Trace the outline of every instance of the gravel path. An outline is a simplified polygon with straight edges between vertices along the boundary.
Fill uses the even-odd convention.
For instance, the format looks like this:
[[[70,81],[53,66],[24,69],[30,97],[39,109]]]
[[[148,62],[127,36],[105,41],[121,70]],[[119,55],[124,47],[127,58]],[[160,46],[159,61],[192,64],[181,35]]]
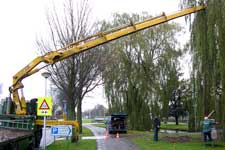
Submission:
[[[97,150],[138,150],[138,147],[125,138],[124,137],[116,138],[116,136],[115,135],[111,135],[107,136],[106,131],[104,128],[97,127],[89,124],[84,124],[83,126],[90,129],[93,133],[97,140]]]

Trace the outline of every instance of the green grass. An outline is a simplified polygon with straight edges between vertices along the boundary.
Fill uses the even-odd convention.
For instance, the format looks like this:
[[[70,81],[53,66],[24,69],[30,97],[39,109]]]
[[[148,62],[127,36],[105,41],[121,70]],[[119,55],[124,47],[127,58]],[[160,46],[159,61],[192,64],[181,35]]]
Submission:
[[[210,146],[204,146],[202,142],[196,142],[178,143],[171,143],[163,141],[154,142],[151,137],[147,136],[147,137],[136,138],[132,140],[136,145],[140,147],[140,150],[224,150],[225,148],[225,144],[223,143],[216,143],[216,145],[214,147]]]
[[[128,130],[128,134],[140,135],[144,135],[149,134],[152,132],[146,131],[142,131],[132,130]]]
[[[200,134],[181,134],[173,133],[175,134],[165,133],[159,133],[159,140],[158,142],[154,142],[153,139],[153,133],[148,131],[140,131],[130,130],[129,129],[128,134],[132,135],[132,142],[141,148],[139,149],[142,150],[224,150],[225,148],[225,143],[217,142],[216,142],[214,147],[210,146],[205,146],[202,141],[201,143],[202,135]],[[188,137],[194,141],[192,141],[178,142],[181,136]],[[167,137],[168,141],[164,139]],[[177,139],[176,141],[170,139]],[[174,142],[169,142],[170,140],[173,141]],[[195,141],[197,142],[192,142]]]
[[[82,127],[82,134],[79,135],[81,136],[93,136],[93,134],[88,128]]]
[[[73,149],[80,150],[96,150],[96,140],[80,140],[76,143],[71,143],[70,140],[66,141],[67,140],[63,140],[61,141],[57,141],[46,148],[48,150],[75,150]]]
[[[97,124],[91,124],[94,126],[104,128],[107,126],[103,123],[99,123]]]
[[[175,137],[186,136],[193,139],[202,139],[202,133],[170,133],[160,132],[159,134],[159,138],[165,137],[166,136],[171,137]],[[153,132],[152,133],[151,131],[150,136],[153,136]]]
[[[92,123],[92,119],[84,119],[83,118],[82,123]]]
[[[180,130],[188,130],[188,125],[185,123],[179,123],[179,125],[177,125],[174,123],[168,123],[166,124],[162,123],[160,127],[161,129],[165,129]]]

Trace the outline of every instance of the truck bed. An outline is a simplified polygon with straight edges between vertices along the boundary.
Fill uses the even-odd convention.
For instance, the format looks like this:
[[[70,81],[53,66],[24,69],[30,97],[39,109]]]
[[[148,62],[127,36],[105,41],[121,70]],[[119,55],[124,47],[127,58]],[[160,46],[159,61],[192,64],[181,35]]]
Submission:
[[[20,130],[16,129],[0,128],[0,145],[3,145],[8,143],[11,142],[19,141],[29,137],[32,137],[33,136],[33,132],[32,131]]]

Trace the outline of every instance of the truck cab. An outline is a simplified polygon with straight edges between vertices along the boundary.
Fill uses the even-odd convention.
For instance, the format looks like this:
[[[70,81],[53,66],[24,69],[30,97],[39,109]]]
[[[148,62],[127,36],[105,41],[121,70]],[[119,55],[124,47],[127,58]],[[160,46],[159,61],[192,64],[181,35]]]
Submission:
[[[106,124],[106,129],[109,133],[110,134],[123,133],[127,133],[127,116],[129,115],[122,113],[124,114],[111,114],[111,116],[107,119]]]

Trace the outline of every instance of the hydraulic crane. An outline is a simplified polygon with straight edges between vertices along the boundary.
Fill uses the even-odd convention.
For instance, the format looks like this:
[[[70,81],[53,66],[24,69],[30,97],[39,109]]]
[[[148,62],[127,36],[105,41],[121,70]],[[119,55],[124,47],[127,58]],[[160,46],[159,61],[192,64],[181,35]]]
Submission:
[[[95,47],[128,35],[157,25],[183,16],[203,10],[207,7],[205,6],[194,6],[189,8],[188,8],[168,15],[164,13],[162,15],[139,22],[126,25],[105,32],[101,32],[85,38],[70,44],[60,49],[53,51],[47,53],[42,56],[39,56],[33,60],[13,76],[13,84],[9,89],[11,97],[12,95],[12,100],[15,104],[16,108],[15,107],[15,112],[17,116],[25,116],[29,115],[26,108],[26,102],[25,98],[23,94],[23,87],[22,80],[28,77],[46,67],[74,55],[88,50]],[[34,120],[36,125],[41,125],[43,121],[39,120]],[[46,123],[50,125],[58,124],[56,121],[50,121]],[[40,63],[44,63],[45,65],[41,67],[37,67]],[[20,97],[18,90],[21,89],[21,95]],[[70,124],[70,122],[64,121],[65,124]]]

